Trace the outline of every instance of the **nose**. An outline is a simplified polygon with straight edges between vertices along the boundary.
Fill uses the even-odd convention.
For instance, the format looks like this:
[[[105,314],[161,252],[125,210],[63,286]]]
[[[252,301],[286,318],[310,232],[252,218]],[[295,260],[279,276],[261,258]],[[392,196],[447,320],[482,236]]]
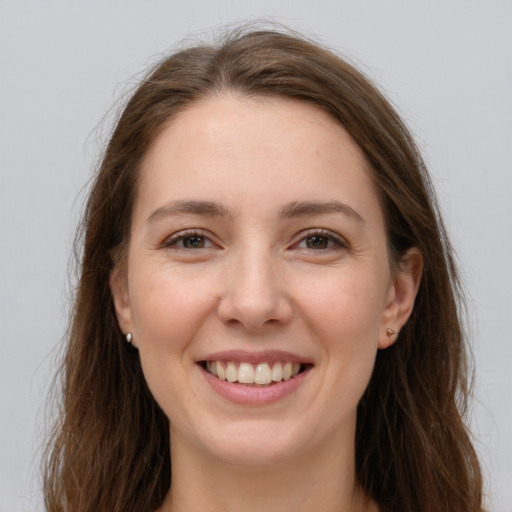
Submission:
[[[273,258],[269,251],[265,251],[260,248],[254,248],[242,251],[226,261],[221,297],[218,309],[218,315],[225,324],[235,326],[242,326],[249,331],[256,331],[271,325],[287,324],[292,315],[292,304],[285,290],[286,283],[275,257]]]

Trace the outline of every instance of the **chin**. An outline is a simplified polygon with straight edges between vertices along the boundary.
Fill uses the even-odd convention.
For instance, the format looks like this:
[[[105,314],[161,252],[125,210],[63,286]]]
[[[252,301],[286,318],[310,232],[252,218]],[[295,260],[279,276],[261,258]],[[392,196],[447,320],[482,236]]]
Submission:
[[[240,466],[248,469],[283,464],[297,456],[303,447],[307,437],[286,427],[273,424],[264,425],[259,421],[252,425],[247,425],[247,422],[233,428],[223,429],[222,433],[214,438],[210,437],[205,443],[206,449],[213,457],[227,464]],[[297,439],[302,436],[306,439]]]

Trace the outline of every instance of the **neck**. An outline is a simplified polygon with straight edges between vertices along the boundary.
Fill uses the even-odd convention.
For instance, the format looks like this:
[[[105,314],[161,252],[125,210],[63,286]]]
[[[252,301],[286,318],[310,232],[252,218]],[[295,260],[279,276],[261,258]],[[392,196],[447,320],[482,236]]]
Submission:
[[[182,439],[178,440],[171,437],[172,469],[172,486],[159,512],[194,512],[198,510],[205,512],[233,512],[242,510],[246,512],[306,512],[322,510],[322,512],[377,512],[377,507],[364,494],[356,483],[353,445],[349,450],[334,450],[330,447],[319,447],[312,453],[305,453],[291,460],[278,464],[240,466],[224,462],[189,445]]]

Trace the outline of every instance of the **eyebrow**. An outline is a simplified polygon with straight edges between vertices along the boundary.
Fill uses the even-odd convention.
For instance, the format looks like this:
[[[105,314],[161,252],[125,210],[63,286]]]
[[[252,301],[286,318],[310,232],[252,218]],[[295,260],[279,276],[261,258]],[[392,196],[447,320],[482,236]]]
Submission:
[[[178,200],[166,204],[152,212],[146,221],[149,223],[168,216],[176,216],[187,214],[198,215],[212,217],[231,217],[233,216],[225,206],[218,202],[195,200]],[[279,217],[283,219],[288,219],[313,215],[323,215],[335,213],[342,213],[359,221],[364,223],[364,220],[360,214],[350,206],[339,201],[330,201],[326,202],[316,201],[295,201],[289,203],[282,207],[279,213]]]
[[[330,201],[326,202],[312,201],[305,201],[301,202],[293,202],[289,203],[282,208],[280,212],[280,217],[286,219],[312,215],[323,215],[335,213],[342,213],[359,221],[364,223],[363,217],[355,210],[350,206],[339,201]]]
[[[229,210],[220,203],[208,201],[188,200],[180,200],[168,203],[152,212],[146,221],[149,223],[164,217],[176,215],[191,214],[206,216],[210,216],[227,217],[231,216]]]

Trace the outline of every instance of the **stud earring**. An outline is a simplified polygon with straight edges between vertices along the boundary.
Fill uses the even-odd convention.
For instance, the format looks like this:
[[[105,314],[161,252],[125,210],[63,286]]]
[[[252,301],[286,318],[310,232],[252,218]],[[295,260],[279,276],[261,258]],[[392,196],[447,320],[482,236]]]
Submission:
[[[132,341],[132,333],[130,332],[129,331],[126,335],[126,341],[129,343],[133,342]]]
[[[396,331],[390,328],[388,328],[386,332],[386,334],[388,337],[392,337],[395,333],[396,335]]]

